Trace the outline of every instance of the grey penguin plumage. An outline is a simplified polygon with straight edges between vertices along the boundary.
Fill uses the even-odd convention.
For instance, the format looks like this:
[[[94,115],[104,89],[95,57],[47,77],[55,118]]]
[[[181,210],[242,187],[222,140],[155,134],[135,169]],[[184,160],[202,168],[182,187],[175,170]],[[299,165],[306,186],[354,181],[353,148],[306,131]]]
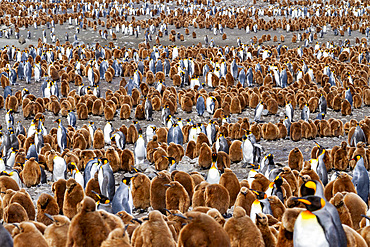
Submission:
[[[111,167],[108,160],[106,158],[102,158],[99,162],[98,175],[98,179],[100,190],[102,195],[104,195],[110,199],[112,201],[115,194],[115,182],[112,168]]]
[[[369,188],[369,176],[367,171],[364,165],[364,159],[361,155],[356,155],[354,159],[356,161],[356,165],[354,169],[353,174],[352,182],[354,185],[356,189],[357,193],[364,201],[366,203],[368,202]]]
[[[130,187],[129,186],[131,178],[123,178],[118,188],[112,201],[112,205],[113,213],[115,214],[121,211],[124,211],[130,214],[132,214],[133,205],[133,201]]]

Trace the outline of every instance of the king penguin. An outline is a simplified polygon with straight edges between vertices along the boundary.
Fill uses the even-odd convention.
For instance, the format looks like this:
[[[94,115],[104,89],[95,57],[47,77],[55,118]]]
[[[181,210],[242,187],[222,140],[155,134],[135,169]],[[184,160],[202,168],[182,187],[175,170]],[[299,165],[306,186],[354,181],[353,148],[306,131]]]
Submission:
[[[293,121],[294,110],[292,105],[290,101],[288,103],[287,101],[285,108],[286,112],[286,116],[288,116],[290,122],[292,123]]]
[[[78,182],[82,187],[82,188],[86,187],[83,185],[85,185],[84,178],[82,174],[78,169],[76,164],[74,163],[76,162],[70,162],[67,167],[68,167],[68,170],[70,170],[72,178],[76,180],[77,184]]]
[[[153,109],[152,105],[151,100],[146,97],[145,106],[145,117],[147,121],[153,121],[153,116],[152,118],[153,113]]]
[[[321,113],[325,113],[326,115],[327,111],[327,103],[326,99],[322,93],[319,100],[319,112]]]
[[[53,159],[53,182],[55,182],[59,180],[60,179],[66,179],[67,177],[67,166],[65,161],[64,158],[61,157],[57,155],[55,155]]]
[[[126,178],[123,178],[118,188],[112,201],[112,205],[113,213],[115,214],[121,211],[124,211],[128,213],[128,214],[132,214],[133,204],[133,200],[131,190],[129,186],[131,181],[131,178],[124,177]]]
[[[101,193],[101,194],[107,196],[112,201],[115,194],[115,182],[112,168],[111,167],[108,160],[105,158],[101,158],[103,159],[99,160],[100,165],[98,169],[98,180]]]
[[[217,153],[212,153],[212,163],[211,167],[208,172],[207,176],[207,180],[206,181],[210,184],[218,184],[220,180],[220,172],[217,167]]]
[[[242,143],[241,147],[243,156],[243,167],[245,167],[250,164],[253,164],[254,162],[254,149],[253,144],[250,140],[245,134],[242,139]]]
[[[308,122],[310,113],[310,111],[307,103],[306,103],[303,108],[301,112],[301,119]]]
[[[139,164],[144,162],[146,157],[146,146],[145,141],[142,134],[142,130],[140,128],[138,132],[139,136],[135,144],[134,152],[135,158],[135,164]]]
[[[355,147],[356,147],[359,142],[367,143],[366,141],[366,137],[364,133],[364,132],[359,124],[358,123],[353,134],[351,137],[350,144],[350,146]]]
[[[353,174],[352,182],[354,185],[356,189],[357,193],[364,201],[367,205],[368,200],[369,188],[369,176],[367,171],[364,165],[364,160],[362,156],[360,155],[356,155],[354,159],[356,161],[356,165],[354,169]]]
[[[198,116],[202,116],[205,110],[205,102],[203,97],[201,96],[199,96],[196,103],[196,108],[198,115]]]
[[[257,106],[256,106],[254,114],[254,121],[258,123],[258,121],[259,123],[262,115],[263,109],[264,111],[264,106],[262,101],[261,100]]]
[[[112,144],[111,143],[111,136],[113,132],[113,127],[111,123],[112,122],[107,122],[104,128],[104,142],[108,145]]]
[[[91,140],[93,140],[94,134],[97,128],[96,127],[94,123],[95,122],[89,122],[88,129],[90,134]]]
[[[337,244],[331,245],[333,246],[346,247],[347,245],[347,239],[339,217],[339,214],[335,206],[328,202],[325,197],[324,194],[324,189],[322,185],[323,184],[318,181],[314,180],[311,180],[304,182],[301,187],[301,192],[302,196],[306,196],[311,195],[317,196],[325,200],[325,205],[320,211],[325,211],[331,215],[331,219],[334,224],[334,229],[332,230],[338,232],[339,243]],[[323,212],[323,215],[327,213]]]
[[[62,123],[61,119],[58,119],[54,122],[58,123],[57,136],[57,143],[61,150],[61,154],[63,151],[67,146],[67,132],[66,128],[62,125]]]
[[[117,147],[118,148],[122,150],[126,149],[125,148],[126,140],[126,138],[122,131],[118,131],[116,132],[112,135],[111,139],[114,139],[116,143]]]
[[[70,109],[68,112],[67,118],[68,124],[74,128],[76,127],[76,116]]]
[[[345,233],[337,230],[332,220],[332,216],[326,211],[320,209],[323,209],[327,203],[324,199],[318,196],[305,196],[307,197],[295,198],[295,200],[303,203],[307,210],[300,213],[296,220],[294,225],[293,238],[293,243],[295,247],[316,246],[346,246],[346,240],[345,243],[341,242],[341,238],[346,238]]]
[[[316,170],[317,174],[325,187],[328,182],[328,175],[325,163],[324,162],[324,158],[326,154],[326,152],[325,148],[324,148],[317,143],[315,142],[316,144],[319,148],[318,164]]]

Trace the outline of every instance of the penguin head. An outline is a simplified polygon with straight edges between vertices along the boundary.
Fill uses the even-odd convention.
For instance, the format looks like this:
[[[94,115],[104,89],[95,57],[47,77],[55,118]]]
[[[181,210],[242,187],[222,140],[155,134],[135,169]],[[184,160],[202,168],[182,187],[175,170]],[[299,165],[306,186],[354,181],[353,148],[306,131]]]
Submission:
[[[357,155],[352,159],[355,160],[357,162],[363,157],[361,155]]]
[[[266,199],[267,198],[267,194],[264,192],[251,189],[251,190],[256,196],[258,200]]]
[[[314,180],[310,180],[305,182],[304,182],[301,187],[301,193],[303,196],[310,195],[314,195],[316,193],[317,187],[316,182]]]
[[[131,181],[132,177],[125,177],[122,179],[122,183],[127,184],[125,185],[129,185]]]
[[[212,153],[212,164],[215,164],[217,161],[217,153]]]
[[[61,122],[61,118],[60,120],[59,118],[54,121],[54,122],[60,124]]]
[[[98,200],[96,203],[99,204],[109,204],[110,202],[109,198],[106,196],[98,193],[93,190],[90,191],[92,192],[97,196]]]
[[[301,197],[297,197],[292,199],[303,203],[305,205],[306,209],[312,212],[323,208],[324,207],[326,203],[324,199],[318,196],[314,196],[310,195],[311,196]]]
[[[105,165],[109,163],[109,160],[106,158],[101,158],[100,161],[103,165]]]

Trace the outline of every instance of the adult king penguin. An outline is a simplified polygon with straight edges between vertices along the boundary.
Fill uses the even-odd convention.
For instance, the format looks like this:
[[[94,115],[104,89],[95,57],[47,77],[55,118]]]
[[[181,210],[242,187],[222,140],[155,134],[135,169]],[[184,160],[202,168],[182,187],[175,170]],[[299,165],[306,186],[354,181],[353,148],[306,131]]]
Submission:
[[[66,128],[62,125],[62,123],[61,119],[58,119],[54,122],[58,123],[57,136],[57,143],[61,150],[61,154],[63,151],[67,146],[67,132]]]
[[[220,179],[220,173],[217,167],[217,153],[213,153],[212,156],[212,163],[211,167],[208,172],[207,177],[207,182],[210,184],[218,184]]]
[[[356,165],[354,169],[353,174],[352,182],[354,185],[356,189],[357,193],[364,201],[367,205],[368,200],[369,188],[369,176],[367,171],[364,165],[364,160],[362,156],[360,155],[356,155],[354,159],[356,161]]]
[[[294,225],[293,238],[293,243],[295,247],[318,246],[322,247],[326,246],[331,247],[338,246],[347,246],[346,240],[343,244],[341,241],[342,237],[346,239],[345,233],[337,230],[333,222],[332,217],[328,212],[322,210],[328,202],[327,202],[322,198],[318,196],[306,196],[308,197],[295,198],[296,201],[302,202],[305,206],[307,210],[301,212],[297,218]]]
[[[124,211],[128,213],[128,214],[132,214],[133,205],[132,192],[131,194],[130,184],[131,178],[124,177],[122,180],[119,187],[118,188],[112,201],[112,205],[113,213],[115,214],[121,211]]]
[[[138,132],[139,136],[135,144],[134,152],[135,156],[135,164],[138,164],[143,163],[146,157],[146,146],[145,141],[142,134],[142,130],[140,128]]]

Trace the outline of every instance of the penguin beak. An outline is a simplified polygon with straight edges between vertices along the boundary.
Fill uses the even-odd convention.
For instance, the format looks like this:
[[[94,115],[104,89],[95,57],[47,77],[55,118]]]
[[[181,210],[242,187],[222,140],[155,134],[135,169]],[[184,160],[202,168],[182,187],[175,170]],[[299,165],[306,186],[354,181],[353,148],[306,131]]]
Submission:
[[[170,184],[164,184],[164,186],[171,187],[173,186]]]
[[[262,217],[258,215],[260,214],[256,213],[256,218],[258,219],[262,219]]]
[[[172,215],[177,216],[183,219],[187,220],[188,218],[181,214],[174,213],[174,214]]]
[[[55,222],[54,218],[52,217],[53,216],[47,213],[44,213],[44,215],[54,222]]]
[[[131,221],[133,224],[135,220],[137,222],[140,224],[144,223],[140,220],[135,218],[134,217]]]
[[[306,205],[311,205],[312,204],[309,200],[302,198],[296,197],[298,198],[293,198],[291,199],[296,200],[300,202],[301,202]]]
[[[367,215],[362,214],[360,215],[368,220],[370,220],[370,216],[369,218]]]

